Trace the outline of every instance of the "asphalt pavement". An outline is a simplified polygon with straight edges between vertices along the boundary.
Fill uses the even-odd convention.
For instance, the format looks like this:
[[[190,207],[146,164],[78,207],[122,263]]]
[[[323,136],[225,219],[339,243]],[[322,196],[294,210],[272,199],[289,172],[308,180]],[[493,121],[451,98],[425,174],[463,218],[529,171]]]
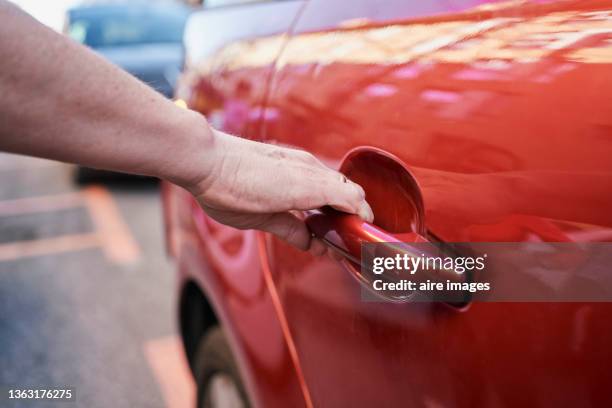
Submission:
[[[5,394],[0,401],[0,407],[188,407],[193,403],[193,385],[188,375],[177,334],[175,275],[173,266],[165,254],[158,184],[150,180],[127,180],[96,185],[78,186],[72,181],[72,166],[55,162],[0,153],[0,388],[47,388],[70,387],[75,390],[76,401],[8,400]]]

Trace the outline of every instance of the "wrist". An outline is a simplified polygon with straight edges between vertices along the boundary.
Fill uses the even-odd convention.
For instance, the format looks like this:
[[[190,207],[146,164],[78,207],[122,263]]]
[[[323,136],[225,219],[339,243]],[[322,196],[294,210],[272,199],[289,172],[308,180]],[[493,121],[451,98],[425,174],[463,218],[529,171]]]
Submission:
[[[167,165],[162,167],[158,177],[169,181],[190,191],[203,179],[207,178],[211,172],[214,164],[213,153],[215,149],[216,141],[215,133],[204,116],[194,111],[181,109],[182,114],[179,120],[179,125],[171,130],[170,139],[173,144],[167,158]]]

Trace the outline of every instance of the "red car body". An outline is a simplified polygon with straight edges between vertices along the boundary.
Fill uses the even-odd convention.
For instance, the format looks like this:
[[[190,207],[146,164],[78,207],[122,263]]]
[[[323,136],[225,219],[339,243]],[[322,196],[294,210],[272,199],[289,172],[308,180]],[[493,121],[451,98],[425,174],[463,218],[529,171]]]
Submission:
[[[379,227],[394,233],[422,232],[447,242],[588,242],[612,240],[612,1],[506,1],[313,0],[270,2],[204,11],[192,18],[186,33],[188,64],[176,96],[207,116],[215,127],[244,137],[306,149],[335,169],[353,148],[372,146],[397,157],[415,178],[418,191],[407,196],[397,193],[400,180],[374,162],[357,170],[369,176],[362,180]],[[487,406],[611,406],[612,303],[497,302],[475,303],[460,309],[437,303],[362,303],[359,285],[345,263],[299,251],[266,234],[229,228],[210,220],[186,192],[168,183],[163,188],[168,244],[179,268],[181,327],[188,358],[208,326],[221,324],[227,334],[251,403],[259,407]]]

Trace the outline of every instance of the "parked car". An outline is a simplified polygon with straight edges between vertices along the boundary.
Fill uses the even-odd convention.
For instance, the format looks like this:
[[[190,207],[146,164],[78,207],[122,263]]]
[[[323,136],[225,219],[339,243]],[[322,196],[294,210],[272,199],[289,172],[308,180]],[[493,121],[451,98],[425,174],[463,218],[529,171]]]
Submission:
[[[341,169],[363,185],[375,215],[375,223],[329,225],[344,242],[353,242],[363,229],[393,235],[415,232],[438,242],[609,242],[612,238],[612,1],[494,1],[291,0],[261,2],[201,11],[190,18],[185,35],[188,65],[176,93],[189,107],[206,115],[214,126],[242,137],[306,149],[330,166]],[[245,406],[274,407],[611,406],[611,385],[612,303],[602,302],[475,302],[459,308],[442,302],[407,303],[364,302],[351,261],[312,257],[264,233],[231,229],[208,218],[188,193],[172,184],[163,184],[167,247],[178,263],[180,324],[185,350],[198,385],[199,406],[223,406],[222,396]]]
[[[182,42],[184,27],[191,9],[178,3],[142,1],[128,2],[107,1],[87,4],[72,8],[67,12],[64,32],[77,41],[91,48],[101,55],[147,84],[168,98],[173,96],[175,85],[183,65],[184,53]],[[84,182],[107,173],[92,169],[79,167],[75,176],[77,181]]]

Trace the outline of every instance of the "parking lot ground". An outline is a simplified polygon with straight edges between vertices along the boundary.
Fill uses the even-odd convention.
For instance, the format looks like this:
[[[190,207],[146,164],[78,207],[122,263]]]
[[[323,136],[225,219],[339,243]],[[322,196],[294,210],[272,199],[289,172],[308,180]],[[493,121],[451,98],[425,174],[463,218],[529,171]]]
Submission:
[[[188,372],[177,334],[174,269],[165,254],[158,185],[144,180],[79,187],[72,182],[71,166],[54,162],[0,153],[0,387],[37,388],[70,386],[76,390],[76,407],[193,407],[194,386]],[[13,406],[75,406],[71,403],[39,402],[17,404]],[[2,401],[1,406],[12,406]]]

